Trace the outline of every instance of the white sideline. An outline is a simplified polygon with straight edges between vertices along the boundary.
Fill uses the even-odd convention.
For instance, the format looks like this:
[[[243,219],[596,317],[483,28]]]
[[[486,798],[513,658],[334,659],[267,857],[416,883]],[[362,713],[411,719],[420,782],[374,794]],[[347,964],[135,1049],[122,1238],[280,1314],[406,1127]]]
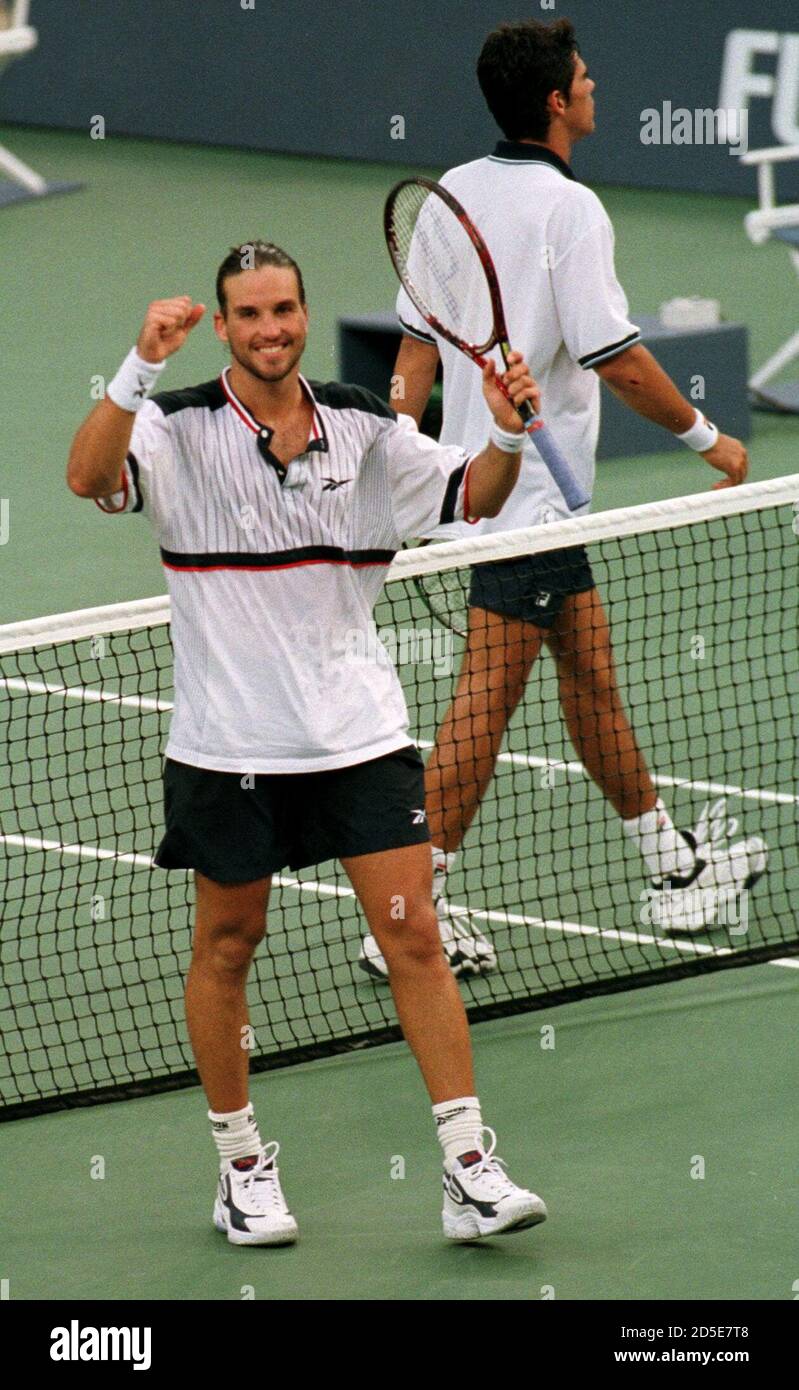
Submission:
[[[652,779],[656,786],[681,787],[717,795],[727,795],[745,799],[782,804],[799,804],[799,795],[766,790],[742,788],[734,785],[672,777],[666,774],[652,774]],[[562,770],[587,780],[588,774],[582,763],[574,761],[566,761],[539,756],[505,752],[498,755],[497,762],[521,766]],[[417,740],[418,746],[424,748],[433,748],[433,742],[426,740]]]
[[[19,678],[0,678],[0,688],[4,688],[11,693],[40,694],[58,694],[71,699],[81,700],[85,703],[108,703],[139,710],[170,712],[173,708],[173,702],[138,696],[122,696],[114,692],[103,692],[80,686],[71,687],[19,677]]]
[[[39,694],[59,694],[67,698],[87,702],[107,703],[142,711],[169,712],[174,708],[172,702],[140,696],[123,696],[113,692],[96,691],[86,687],[70,687],[23,678],[0,679],[0,688],[5,688],[11,693]],[[768,790],[742,788],[737,785],[678,778],[665,774],[652,774],[656,786],[679,787],[714,795],[725,795],[747,800],[790,805],[799,804],[799,795]],[[532,755],[503,752],[498,755],[497,762],[531,768],[549,768],[587,779],[588,774],[581,763]],[[430,740],[416,740],[420,748],[431,749],[434,745]]]
[[[521,925],[568,935],[595,936],[622,943],[666,947],[688,954],[719,956],[735,954],[729,947],[716,947],[705,943],[668,937],[660,938],[648,934],[597,927],[587,924],[508,913],[503,911],[473,909],[453,903],[452,908],[474,918],[508,926]],[[27,835],[0,835],[0,842],[28,849],[49,850],[86,859],[113,859],[145,868],[155,867],[150,856],[133,853],[123,853],[91,846],[68,845]],[[272,880],[276,886],[319,896],[355,898],[353,888],[312,880],[301,880],[276,874]],[[799,969],[799,958],[788,957],[764,962],[771,965]]]

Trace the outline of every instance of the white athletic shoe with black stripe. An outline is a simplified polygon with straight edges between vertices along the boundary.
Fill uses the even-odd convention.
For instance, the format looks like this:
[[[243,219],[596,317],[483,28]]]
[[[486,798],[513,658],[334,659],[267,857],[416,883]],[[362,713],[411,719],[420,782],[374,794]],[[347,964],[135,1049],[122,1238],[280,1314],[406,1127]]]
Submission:
[[[548,1217],[544,1201],[534,1193],[516,1186],[505,1173],[502,1160],[495,1156],[496,1135],[487,1126],[482,1133],[491,1137],[489,1146],[482,1151],[469,1152],[460,1157],[449,1171],[445,1166],[443,1183],[444,1201],[442,1216],[444,1235],[451,1240],[468,1241],[495,1235],[517,1232],[541,1223]]]
[[[683,837],[694,851],[696,858],[693,873],[683,878],[674,877],[652,882],[656,891],[652,899],[652,923],[666,932],[693,933],[715,926],[740,925],[739,897],[756,883],[765,872],[768,860],[768,846],[761,837],[751,836],[725,848],[709,843],[698,843],[696,837],[688,832],[682,832]]]
[[[273,1140],[256,1156],[226,1163],[221,1172],[213,1216],[215,1229],[227,1234],[228,1241],[237,1245],[280,1245],[292,1243],[297,1239],[298,1226],[288,1207],[280,1186],[277,1159],[279,1144]]]
[[[439,930],[445,955],[454,975],[458,977],[477,976],[497,968],[497,959],[493,945],[477,928],[471,915],[467,912],[451,905],[440,896],[435,904],[439,923]],[[374,937],[370,934],[363,939],[358,962],[360,968],[373,977],[384,981],[388,981],[388,969],[384,958]]]

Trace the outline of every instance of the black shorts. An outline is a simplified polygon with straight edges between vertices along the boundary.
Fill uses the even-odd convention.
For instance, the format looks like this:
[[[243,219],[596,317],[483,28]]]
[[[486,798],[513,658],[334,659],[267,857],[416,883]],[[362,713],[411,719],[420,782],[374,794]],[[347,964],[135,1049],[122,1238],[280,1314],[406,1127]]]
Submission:
[[[479,607],[505,617],[526,621],[546,630],[553,626],[568,596],[589,591],[596,586],[585,546],[577,546],[529,556],[515,557],[511,560],[490,562],[472,567],[469,598],[469,607]]]
[[[291,774],[239,774],[204,769],[165,759],[164,777],[166,831],[155,857],[155,864],[166,869],[195,869],[218,883],[245,883],[268,876],[287,866],[295,870],[326,861],[430,842],[424,807],[424,766],[416,747],[409,746],[382,757],[340,769]]]

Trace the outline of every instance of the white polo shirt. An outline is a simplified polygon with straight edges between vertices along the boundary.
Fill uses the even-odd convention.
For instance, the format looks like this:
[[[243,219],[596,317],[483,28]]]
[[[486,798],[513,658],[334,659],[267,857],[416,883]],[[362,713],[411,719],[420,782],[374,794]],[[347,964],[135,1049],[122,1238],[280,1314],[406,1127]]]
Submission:
[[[441,181],[463,205],[483,235],[495,264],[502,292],[511,347],[523,354],[542,391],[542,415],[589,496],[593,489],[600,418],[600,382],[592,368],[640,341],[640,331],[628,318],[628,302],[615,274],[613,227],[597,195],[577,181],[568,164],[543,146],[501,140],[491,155],[448,171]],[[483,396],[480,372],[466,356],[433,334],[402,288],[397,299],[397,312],[404,331],[438,346],[443,366],[444,392],[442,444],[459,444],[471,452],[482,447],[490,425],[490,415]],[[567,506],[529,437],[525,445],[520,479],[499,515],[467,528],[464,523],[435,531],[438,536],[501,531],[570,516]]]
[[[150,520],[160,546],[170,591],[176,698],[165,755],[191,765],[230,772],[291,773],[348,766],[381,756],[411,743],[406,703],[396,673],[377,637],[371,614],[390,562],[401,543],[465,514],[468,455],[459,447],[443,447],[419,433],[414,423],[359,387],[301,381],[314,406],[314,426],[307,450],[284,469],[269,447],[273,431],[251,414],[232,390],[226,371],[220,379],[193,388],[156,393],[137,413],[120,493],[99,502],[104,511],[142,511]]]

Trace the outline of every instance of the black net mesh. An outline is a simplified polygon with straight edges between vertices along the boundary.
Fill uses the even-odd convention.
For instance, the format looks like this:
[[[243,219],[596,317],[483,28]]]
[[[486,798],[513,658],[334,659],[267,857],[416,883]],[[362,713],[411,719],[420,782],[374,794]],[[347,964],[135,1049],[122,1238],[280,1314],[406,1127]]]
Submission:
[[[447,884],[447,900],[488,937],[496,953],[496,969],[461,983],[471,1018],[480,1019],[799,952],[796,729],[799,676],[797,519],[790,501],[739,514],[591,542],[586,548],[600,595],[570,599],[550,640],[560,651],[560,674],[546,639],[527,681],[523,677],[541,639],[524,647],[475,609],[469,705],[459,706],[437,758],[453,812],[468,804],[496,711],[496,683],[520,697],[499,745],[496,769]],[[137,628],[133,605],[129,630],[58,641],[0,655],[0,737],[4,772],[0,800],[0,1092],[4,1117],[186,1083],[193,1079],[181,999],[190,950],[191,875],[155,869],[149,862],[162,833],[161,756],[171,703],[172,655],[166,621]],[[397,1037],[391,993],[358,967],[363,921],[340,866],[331,863],[281,878],[273,893],[267,942],[257,954],[249,985],[255,1070]],[[607,721],[598,754],[606,781],[622,778],[629,755],[625,719],[614,703],[603,646],[608,619],[619,689],[639,747],[677,827],[696,833],[706,855],[733,870],[734,888],[703,931],[678,930],[658,917],[648,871],[616,813],[576,758],[568,723],[590,754],[600,720]],[[409,701],[412,730],[426,757],[453,698],[460,668],[471,565],[448,572],[446,586],[400,574],[388,581],[374,617],[379,638],[394,658]],[[534,592],[554,594],[576,556],[556,550]],[[518,601],[520,573],[507,566],[482,573]],[[768,864],[755,886],[740,890],[741,865],[758,872]],[[457,616],[453,628],[432,616],[439,601]],[[428,809],[441,791],[433,778]]]

